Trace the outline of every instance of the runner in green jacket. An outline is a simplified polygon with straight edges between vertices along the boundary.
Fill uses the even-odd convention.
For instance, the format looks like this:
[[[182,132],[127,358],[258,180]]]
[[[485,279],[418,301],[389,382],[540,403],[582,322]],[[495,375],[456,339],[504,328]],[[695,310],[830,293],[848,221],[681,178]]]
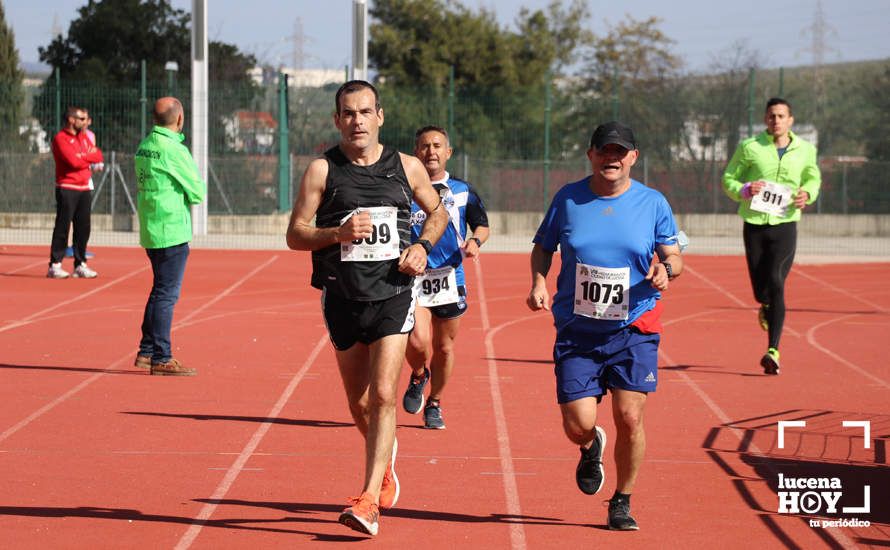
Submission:
[[[200,178],[189,150],[182,144],[184,113],[181,103],[174,97],[163,97],[155,103],[153,115],[156,124],[149,135],[141,142],[135,156],[135,164],[138,187],[138,213],[140,228],[140,243],[146,250],[153,272],[153,285],[145,309],[142,327],[142,337],[134,366],[150,369],[150,374],[189,376],[197,374],[195,369],[185,367],[173,357],[170,337],[174,307],[179,297],[192,233],[190,206],[204,201],[206,185]]]
[[[772,98],[767,103],[765,115],[766,131],[740,142],[723,175],[723,187],[729,197],[740,203],[738,212],[744,221],[743,233],[748,270],[755,299],[760,303],[759,320],[761,327],[768,332],[768,349],[760,362],[766,374],[779,374],[779,344],[785,317],[784,284],[793,262],[796,246],[796,225],[805,206],[814,202],[818,195],[821,181],[816,148],[793,133],[790,129],[794,121],[790,104],[782,98]]]

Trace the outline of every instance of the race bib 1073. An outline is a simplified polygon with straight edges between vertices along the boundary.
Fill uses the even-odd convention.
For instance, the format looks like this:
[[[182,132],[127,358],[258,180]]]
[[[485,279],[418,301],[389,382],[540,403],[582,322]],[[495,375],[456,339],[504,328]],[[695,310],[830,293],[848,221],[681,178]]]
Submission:
[[[604,320],[627,320],[629,313],[630,267],[606,268],[577,263],[576,268],[574,306],[573,312],[577,315]]]

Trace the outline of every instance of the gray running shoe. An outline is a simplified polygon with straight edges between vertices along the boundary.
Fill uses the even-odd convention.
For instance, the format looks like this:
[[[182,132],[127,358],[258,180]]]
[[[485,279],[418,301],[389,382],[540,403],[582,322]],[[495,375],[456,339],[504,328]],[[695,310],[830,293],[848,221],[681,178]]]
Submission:
[[[621,499],[613,499],[609,501],[608,514],[608,526],[610,530],[628,531],[631,530],[639,530],[639,526],[630,514],[630,506],[629,501]]]
[[[403,406],[406,411],[411,414],[418,414],[424,407],[425,402],[424,391],[425,387],[428,383],[430,378],[430,371],[425,366],[422,378],[417,378],[412,374],[406,391],[403,398]]]
[[[590,448],[580,447],[580,458],[576,470],[576,482],[579,489],[586,494],[592,495],[598,493],[602,487],[604,482],[604,470],[602,462],[603,451],[607,442],[605,431],[597,425],[595,429],[596,434]]]
[[[424,409],[424,418],[425,428],[430,429],[445,429],[446,427],[442,415],[440,405],[438,401],[430,401]]]

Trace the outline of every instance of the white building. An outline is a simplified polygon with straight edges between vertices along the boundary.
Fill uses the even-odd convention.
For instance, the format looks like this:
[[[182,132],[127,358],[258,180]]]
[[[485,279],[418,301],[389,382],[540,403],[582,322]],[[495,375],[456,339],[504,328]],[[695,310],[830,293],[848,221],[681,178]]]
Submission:
[[[719,125],[719,117],[715,115],[699,117],[697,120],[684,122],[683,138],[685,142],[672,146],[672,157],[678,160],[691,161],[728,161],[734,151],[727,151],[727,138],[718,135]],[[818,132],[815,126],[811,124],[797,124],[792,127],[792,131],[801,138],[813,144],[818,146]],[[738,142],[749,137],[747,124],[738,128]],[[752,125],[752,135],[756,135],[765,130],[765,124],[760,123]]]

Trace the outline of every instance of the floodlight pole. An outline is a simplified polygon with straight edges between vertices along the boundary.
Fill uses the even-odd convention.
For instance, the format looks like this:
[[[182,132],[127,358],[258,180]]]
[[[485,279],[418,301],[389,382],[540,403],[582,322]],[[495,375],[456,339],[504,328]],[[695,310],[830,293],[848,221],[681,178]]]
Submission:
[[[208,97],[208,50],[207,27],[207,0],[192,0],[191,65],[191,87],[192,153],[200,176],[205,185],[208,180],[208,124],[209,120]],[[207,199],[200,204],[192,206],[193,235],[207,235]]]
[[[367,80],[368,76],[367,66],[368,62],[367,31],[367,0],[353,0],[353,11],[352,26],[353,30],[352,43],[352,79]]]

